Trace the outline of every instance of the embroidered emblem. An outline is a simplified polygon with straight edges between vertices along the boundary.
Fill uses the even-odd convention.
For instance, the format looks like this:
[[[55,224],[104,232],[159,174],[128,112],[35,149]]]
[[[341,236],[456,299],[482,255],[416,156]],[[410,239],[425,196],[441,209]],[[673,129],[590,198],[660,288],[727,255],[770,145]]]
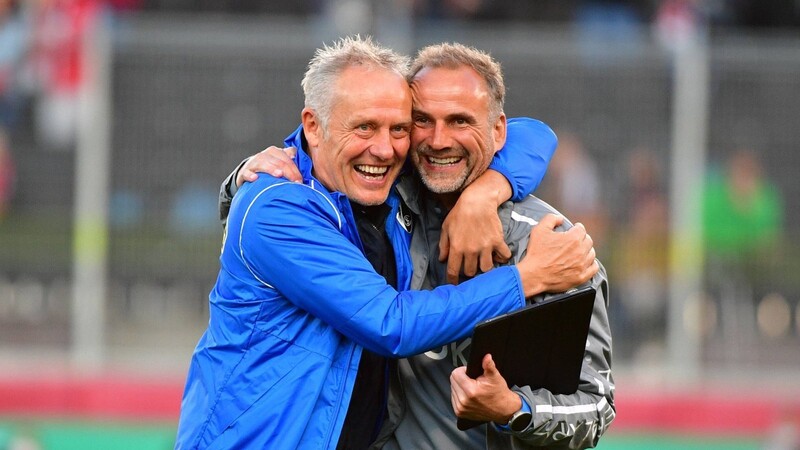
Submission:
[[[413,222],[410,214],[404,213],[403,209],[403,205],[404,204],[400,203],[396,217],[397,221],[406,232],[412,233],[412,228]]]

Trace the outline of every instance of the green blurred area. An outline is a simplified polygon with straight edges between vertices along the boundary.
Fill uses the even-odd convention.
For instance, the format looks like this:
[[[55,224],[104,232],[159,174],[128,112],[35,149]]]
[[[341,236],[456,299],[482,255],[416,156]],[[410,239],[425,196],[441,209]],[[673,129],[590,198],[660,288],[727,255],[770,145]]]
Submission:
[[[144,424],[119,422],[109,423],[73,421],[12,421],[4,422],[0,421],[0,450],[13,450],[15,442],[19,443],[23,440],[31,440],[37,444],[41,450],[81,450],[92,449],[115,450],[168,450],[173,448],[176,429],[172,424]],[[603,450],[756,450],[762,448],[762,443],[754,438],[710,436],[680,436],[664,434],[617,434],[612,432],[604,436],[597,448]]]
[[[761,442],[756,439],[747,439],[728,437],[694,436],[690,437],[660,434],[644,434],[616,435],[612,434],[603,437],[596,448],[600,450],[639,450],[643,449],[652,450],[757,450],[762,448]]]
[[[174,277],[193,276],[211,280],[218,267],[218,257],[221,238],[221,228],[208,231],[179,233],[164,224],[110,230],[109,253],[109,262],[111,270],[122,268],[126,276]],[[42,274],[60,273],[71,268],[73,255],[72,216],[68,211],[61,214],[19,214],[11,216],[0,222],[0,272]]]
[[[43,450],[84,450],[91,449],[114,450],[169,450],[173,448],[175,439],[175,427],[171,424],[147,424],[116,422],[111,423],[70,421],[10,421],[0,423],[0,450],[13,450],[18,446],[36,443],[37,447],[24,446],[25,449],[36,448]]]

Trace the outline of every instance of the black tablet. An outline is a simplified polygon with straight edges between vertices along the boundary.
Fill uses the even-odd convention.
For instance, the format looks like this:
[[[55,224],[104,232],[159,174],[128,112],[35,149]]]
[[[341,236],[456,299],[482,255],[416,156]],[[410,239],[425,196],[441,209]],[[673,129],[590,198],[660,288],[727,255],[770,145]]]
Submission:
[[[475,325],[466,374],[475,379],[483,373],[482,360],[487,353],[491,353],[496,366],[510,387],[529,385],[533,389],[545,388],[555,394],[571,394],[577,391],[596,292],[593,287],[587,286],[550,297],[546,300],[482,322]],[[461,430],[465,430],[483,423],[459,418],[457,427]]]

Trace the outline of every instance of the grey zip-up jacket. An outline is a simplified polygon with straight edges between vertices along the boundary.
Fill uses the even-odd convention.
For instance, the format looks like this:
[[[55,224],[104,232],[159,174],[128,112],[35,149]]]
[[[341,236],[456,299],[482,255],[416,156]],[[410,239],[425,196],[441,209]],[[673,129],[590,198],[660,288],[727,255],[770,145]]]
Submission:
[[[449,374],[456,367],[465,364],[470,342],[469,338],[398,362],[403,401],[389,402],[404,410],[390,415],[402,417],[398,427],[383,448],[388,449],[470,449],[563,448],[578,449],[594,447],[615,417],[613,378],[611,372],[611,335],[607,312],[608,300],[608,281],[603,265],[590,282],[597,292],[578,392],[568,395],[555,395],[546,390],[526,386],[513,389],[523,396],[532,409],[533,417],[530,427],[518,433],[500,431],[492,424],[474,428],[466,432],[458,430],[450,402]],[[415,177],[407,177],[397,186],[402,198],[417,218],[411,244],[411,251],[414,267],[411,289],[429,289],[446,283],[446,266],[438,261],[438,241],[445,214],[435,201],[418,195],[420,187]],[[525,254],[531,230],[545,214],[559,212],[533,195],[520,202],[507,202],[498,209],[506,240],[513,254],[510,264],[518,262]],[[530,300],[537,302],[546,299],[547,295],[539,295]],[[573,225],[565,220],[562,232]]]

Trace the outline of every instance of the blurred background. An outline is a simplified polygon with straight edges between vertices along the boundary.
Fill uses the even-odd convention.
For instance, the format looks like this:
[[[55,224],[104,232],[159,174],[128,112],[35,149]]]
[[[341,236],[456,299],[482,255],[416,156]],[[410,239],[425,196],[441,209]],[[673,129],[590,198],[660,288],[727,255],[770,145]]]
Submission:
[[[800,449],[800,184],[800,2],[793,0],[661,0],[639,1],[539,0],[296,0],[288,3],[253,0],[0,0],[0,449],[172,449],[185,374],[193,347],[207,324],[207,295],[215,279],[222,232],[216,207],[219,182],[245,157],[278,142],[297,126],[303,98],[299,80],[315,48],[345,34],[362,33],[409,55],[426,44],[455,40],[489,51],[503,64],[508,90],[507,115],[536,117],[554,127],[561,141],[538,195],[589,229],[610,277],[618,417],[598,448]]]

